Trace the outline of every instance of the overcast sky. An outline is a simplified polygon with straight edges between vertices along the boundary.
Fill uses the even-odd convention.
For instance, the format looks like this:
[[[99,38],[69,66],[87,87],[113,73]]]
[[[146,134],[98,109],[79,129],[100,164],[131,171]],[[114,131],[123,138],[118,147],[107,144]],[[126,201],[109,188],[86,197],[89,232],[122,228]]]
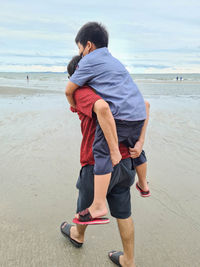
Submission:
[[[170,0],[166,1],[154,0],[98,0],[94,1],[84,0],[36,0],[32,1],[18,0],[0,0],[0,71],[65,71],[69,59],[78,52],[74,40],[77,32],[82,25],[89,21],[97,21],[103,23],[106,27],[110,35],[109,44],[109,51],[124,64],[131,73],[189,72],[200,73],[200,0]]]

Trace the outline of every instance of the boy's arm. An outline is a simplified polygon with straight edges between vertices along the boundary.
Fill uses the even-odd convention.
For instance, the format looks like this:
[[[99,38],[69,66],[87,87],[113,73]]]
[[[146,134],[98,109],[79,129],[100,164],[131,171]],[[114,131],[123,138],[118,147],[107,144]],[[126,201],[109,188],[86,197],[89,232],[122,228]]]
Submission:
[[[119,150],[118,139],[116,128],[115,120],[114,119],[109,106],[103,99],[98,99],[95,103],[93,107],[93,111],[96,113],[99,124],[103,132],[108,145],[110,150],[111,159],[114,166],[119,163],[122,157]]]
[[[70,105],[75,108],[76,105],[73,97],[73,94],[78,87],[79,87],[78,85],[70,81],[68,81],[65,92],[67,99]]]
[[[103,132],[109,147],[111,158],[113,165],[114,165],[118,164],[121,159],[121,155],[119,151],[118,143],[118,139],[116,129],[115,121],[111,112],[110,109],[109,105],[98,95],[90,88],[86,88],[82,88],[75,91],[74,97],[76,101],[76,109],[80,112],[92,119],[92,112],[95,112],[97,116],[98,121]]]
[[[135,158],[139,157],[142,151],[143,146],[144,144],[146,131],[149,119],[149,113],[150,105],[148,101],[145,101],[146,111],[147,116],[142,129],[139,139],[136,143],[134,147],[135,148],[129,148],[129,153],[130,151],[131,158]]]

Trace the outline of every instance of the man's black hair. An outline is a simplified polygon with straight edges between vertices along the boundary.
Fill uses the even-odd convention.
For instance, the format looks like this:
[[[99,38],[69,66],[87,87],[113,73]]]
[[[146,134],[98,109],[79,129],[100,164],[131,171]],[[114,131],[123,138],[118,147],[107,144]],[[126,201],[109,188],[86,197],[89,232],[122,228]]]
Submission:
[[[75,71],[77,67],[80,60],[81,60],[81,56],[77,55],[78,56],[74,56],[68,64],[67,69],[69,76],[73,76],[72,75]]]
[[[95,44],[96,48],[107,47],[108,47],[108,33],[106,29],[102,24],[95,22],[89,22],[82,26],[77,35],[75,39],[76,44],[80,43],[82,45],[85,47],[88,41],[89,41]]]

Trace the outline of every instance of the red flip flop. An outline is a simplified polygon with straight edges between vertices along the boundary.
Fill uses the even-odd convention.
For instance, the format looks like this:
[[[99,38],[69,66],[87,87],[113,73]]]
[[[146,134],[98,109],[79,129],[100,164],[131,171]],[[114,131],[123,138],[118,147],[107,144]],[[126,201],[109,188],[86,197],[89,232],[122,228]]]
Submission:
[[[76,218],[73,219],[73,223],[81,225],[91,225],[106,224],[110,222],[111,221],[107,218],[103,217],[99,218],[95,218],[89,221],[84,221],[86,222],[80,221]]]
[[[136,185],[136,189],[141,193],[139,194],[143,197],[147,197],[151,196],[151,194],[149,190],[147,191],[143,191],[139,186],[137,181]]]

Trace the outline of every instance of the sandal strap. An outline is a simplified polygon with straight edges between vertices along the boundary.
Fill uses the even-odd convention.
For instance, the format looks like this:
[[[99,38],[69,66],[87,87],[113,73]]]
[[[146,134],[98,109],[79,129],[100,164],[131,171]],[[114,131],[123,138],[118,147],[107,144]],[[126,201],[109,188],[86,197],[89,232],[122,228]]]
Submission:
[[[93,219],[90,213],[88,208],[78,213],[79,215],[79,221],[83,222],[92,221]]]
[[[117,265],[122,267],[122,266],[119,261],[119,257],[124,254],[123,253],[122,251],[110,251],[108,254],[109,257],[111,261],[115,263]]]

